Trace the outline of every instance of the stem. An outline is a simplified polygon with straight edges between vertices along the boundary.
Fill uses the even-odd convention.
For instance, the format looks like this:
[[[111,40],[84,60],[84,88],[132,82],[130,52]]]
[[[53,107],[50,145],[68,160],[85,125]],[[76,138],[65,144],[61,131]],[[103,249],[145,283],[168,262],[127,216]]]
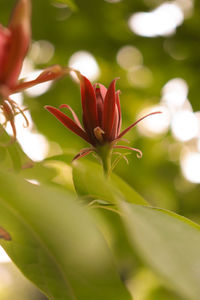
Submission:
[[[111,160],[112,148],[110,144],[105,144],[107,145],[100,146],[97,148],[97,152],[99,156],[101,159],[104,172],[107,178],[110,174],[111,170]]]

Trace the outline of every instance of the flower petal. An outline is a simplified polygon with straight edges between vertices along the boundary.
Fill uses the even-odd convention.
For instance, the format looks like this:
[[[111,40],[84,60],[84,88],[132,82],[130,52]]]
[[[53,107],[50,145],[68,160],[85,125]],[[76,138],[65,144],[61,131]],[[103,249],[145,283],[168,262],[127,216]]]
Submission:
[[[119,97],[120,92],[119,89],[116,93],[116,102],[118,110],[119,119],[118,121],[117,136],[119,135],[121,128],[122,119],[121,114],[120,100]]]
[[[83,120],[85,129],[88,134],[93,138],[93,129],[97,127],[99,125],[98,122],[97,108],[96,97],[94,89],[92,85],[88,79],[85,76],[81,75],[80,80],[81,90],[81,94],[83,113]]]
[[[96,93],[96,90],[99,90],[100,92],[100,94],[103,100],[104,101],[107,91],[107,89],[104,85],[99,83],[95,83],[93,86],[93,87]]]
[[[5,28],[0,24],[0,82],[2,82],[2,71],[5,61],[5,59],[7,54],[7,50],[9,45],[11,33],[9,29]]]
[[[119,139],[127,133],[127,132],[141,121],[147,117],[152,115],[162,113],[161,111],[156,111],[158,112],[153,112],[146,115],[135,122],[128,127],[118,135],[117,139]]]
[[[15,86],[12,90],[13,93],[15,93],[25,89],[29,88],[33,86],[47,81],[54,80],[58,79],[67,74],[70,73],[71,69],[69,68],[62,68],[62,67],[58,65],[54,65],[52,66],[47,68],[35,79],[34,80],[21,82]]]
[[[119,78],[115,78],[111,83],[107,91],[104,102],[103,121],[103,129],[105,132],[105,139],[110,141],[111,139],[112,141],[112,129],[114,121],[115,113],[116,101],[115,90],[115,86],[116,80]]]
[[[7,45],[7,52],[1,72],[1,82],[2,82],[11,88],[16,85],[22,66],[23,61],[28,49],[30,41],[31,30],[30,23],[31,8],[31,4],[30,0],[19,0],[13,12],[8,29],[9,29],[11,34],[10,38],[9,45]]]
[[[90,140],[86,132],[81,129],[77,124],[62,112],[58,109],[54,107],[50,106],[45,106],[45,110],[46,109],[58,119],[63,125],[76,134],[89,143],[90,143]]]
[[[66,104],[61,104],[59,108],[67,108],[71,112],[75,122],[81,129],[83,129],[81,124],[76,114],[72,108],[70,106]]]

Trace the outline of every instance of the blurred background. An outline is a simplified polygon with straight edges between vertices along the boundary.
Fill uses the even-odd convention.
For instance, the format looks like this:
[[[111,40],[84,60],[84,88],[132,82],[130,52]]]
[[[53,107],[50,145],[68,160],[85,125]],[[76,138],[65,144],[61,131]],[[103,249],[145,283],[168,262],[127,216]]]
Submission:
[[[99,82],[107,86],[116,77],[120,77],[116,87],[121,90],[122,128],[126,127],[140,117],[153,110],[162,110],[162,114],[148,118],[127,134],[126,138],[130,141],[129,145],[143,150],[143,159],[138,159],[134,153],[128,154],[129,165],[122,159],[114,170],[118,174],[154,206],[170,209],[197,222],[200,220],[200,110],[199,106],[200,90],[200,2],[192,0],[176,0],[172,1],[152,0],[75,0],[75,6],[66,4],[64,0],[34,0],[32,20],[32,45],[23,66],[21,77],[34,78],[44,67],[58,63],[64,66],[70,66],[79,70],[93,82]],[[26,154],[39,165],[45,158],[66,153],[74,154],[87,144],[67,130],[42,107],[47,104],[55,106],[65,103],[70,105],[81,119],[80,93],[78,84],[71,76],[54,83],[48,82],[27,90],[25,94],[16,94],[12,98],[22,106],[30,108],[26,113],[31,125],[28,129],[23,127],[23,120],[21,116],[16,116],[16,123],[19,143]],[[0,248],[0,300],[46,299],[20,273]],[[136,257],[129,286],[136,300],[154,300],[181,299],[168,288],[165,288],[161,280],[153,273]],[[63,163],[50,161],[45,165],[56,170],[56,176],[45,179],[72,189],[71,166]],[[0,21],[5,27],[15,1],[1,0]],[[38,178],[31,178],[33,183],[39,184]],[[6,129],[11,134],[9,124]],[[0,115],[1,123],[4,117]]]

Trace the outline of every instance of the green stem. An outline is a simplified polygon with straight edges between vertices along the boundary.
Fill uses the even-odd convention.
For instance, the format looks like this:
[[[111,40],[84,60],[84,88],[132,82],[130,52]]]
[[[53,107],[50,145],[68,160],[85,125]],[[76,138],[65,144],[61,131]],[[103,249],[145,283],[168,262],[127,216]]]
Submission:
[[[110,144],[108,144],[98,147],[97,152],[99,156],[101,159],[104,172],[104,174],[108,177],[110,175],[111,169],[111,160],[112,148]]]

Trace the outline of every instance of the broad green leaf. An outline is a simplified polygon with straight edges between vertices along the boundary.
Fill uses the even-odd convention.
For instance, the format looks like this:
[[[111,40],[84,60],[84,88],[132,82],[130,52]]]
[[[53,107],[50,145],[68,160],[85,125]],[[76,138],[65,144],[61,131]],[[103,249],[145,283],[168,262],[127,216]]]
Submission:
[[[145,261],[166,280],[166,282],[187,300],[199,300],[200,290],[200,274],[199,270],[200,262],[200,226],[185,218],[169,211],[154,208],[131,204],[121,203],[121,207],[125,214],[124,220],[128,230],[129,236],[133,242],[133,246],[138,248],[139,252]]]
[[[11,241],[0,239],[0,243],[15,263],[21,270],[27,278],[34,282],[51,300],[85,300],[92,299],[103,300],[101,299],[131,300],[129,294],[121,282],[111,255],[105,242],[102,236],[95,226],[92,218],[87,210],[82,207],[74,200],[70,194],[56,189],[48,188],[44,186],[37,186],[29,183],[19,176],[0,171],[0,227],[10,235]]]
[[[125,182],[119,177],[115,174],[111,174],[111,178],[106,178],[103,173],[102,168],[100,165],[94,163],[85,159],[77,161],[73,164],[73,178],[75,187],[78,194],[82,196],[86,196],[97,199],[101,199],[108,202],[115,203],[117,198],[119,197],[124,200],[128,202],[132,202],[132,203],[145,205],[146,201],[138,194]]]

